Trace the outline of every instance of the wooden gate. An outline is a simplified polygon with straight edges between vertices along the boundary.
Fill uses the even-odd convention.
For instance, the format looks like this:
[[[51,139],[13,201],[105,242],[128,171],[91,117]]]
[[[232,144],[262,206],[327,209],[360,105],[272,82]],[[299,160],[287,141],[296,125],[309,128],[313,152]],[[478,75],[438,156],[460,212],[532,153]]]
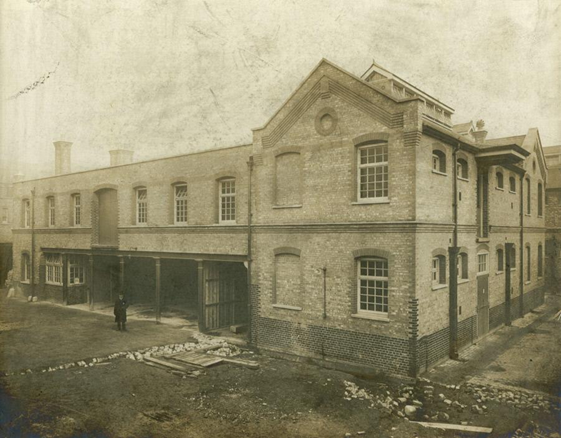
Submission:
[[[228,263],[206,262],[204,268],[204,314],[205,327],[208,331],[236,324],[243,324],[247,322],[247,306],[248,298],[247,294],[246,271],[242,263]]]
[[[489,314],[488,281],[488,274],[486,275],[481,275],[477,277],[478,305],[477,310],[478,318],[477,316],[478,326],[478,337],[481,337],[489,331]]]

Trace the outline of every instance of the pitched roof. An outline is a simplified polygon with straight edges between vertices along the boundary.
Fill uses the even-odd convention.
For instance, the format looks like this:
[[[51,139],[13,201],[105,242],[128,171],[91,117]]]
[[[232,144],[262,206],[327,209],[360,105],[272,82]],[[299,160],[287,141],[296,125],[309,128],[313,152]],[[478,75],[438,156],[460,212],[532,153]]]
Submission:
[[[467,133],[472,126],[473,128],[473,122],[471,121],[463,123],[453,125],[452,130],[457,133],[461,134],[462,133]]]
[[[561,154],[561,145],[558,145],[554,146],[548,146],[543,148],[544,154],[545,155],[554,155]]]
[[[519,136],[514,136],[499,138],[495,139],[485,140],[483,146],[499,146],[506,145],[515,144],[519,146],[522,146],[525,139],[527,135],[517,135]]]

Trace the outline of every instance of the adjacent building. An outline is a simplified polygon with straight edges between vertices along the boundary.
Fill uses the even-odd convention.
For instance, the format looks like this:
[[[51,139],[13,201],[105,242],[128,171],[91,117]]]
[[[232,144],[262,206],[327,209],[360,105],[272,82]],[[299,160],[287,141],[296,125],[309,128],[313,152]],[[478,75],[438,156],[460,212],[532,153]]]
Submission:
[[[15,277],[26,294],[69,304],[88,303],[93,307],[109,302],[123,289],[131,302],[153,307],[157,319],[165,308],[181,309],[186,318],[196,319],[201,331],[213,331],[234,325],[247,327],[249,341],[259,348],[375,368],[380,371],[415,376],[502,324],[509,324],[543,302],[545,287],[545,194],[548,172],[537,128],[509,138],[488,139],[483,122],[452,124],[453,109],[374,63],[360,78],[323,59],[265,125],[253,131],[252,144],[133,163],[130,152],[117,150],[109,168],[70,173],[70,142],[55,142],[57,168],[55,176],[15,184],[14,243]]]
[[[552,293],[561,294],[561,145],[543,148],[549,172],[548,183],[546,190],[546,220],[547,234],[546,243],[547,265],[547,276],[548,288]]]

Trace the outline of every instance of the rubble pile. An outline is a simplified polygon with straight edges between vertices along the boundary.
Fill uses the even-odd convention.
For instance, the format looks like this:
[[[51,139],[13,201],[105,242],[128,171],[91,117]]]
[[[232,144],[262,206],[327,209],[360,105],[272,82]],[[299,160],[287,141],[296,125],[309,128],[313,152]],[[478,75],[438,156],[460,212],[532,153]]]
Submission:
[[[559,411],[561,408],[558,401],[552,397],[521,390],[507,390],[490,386],[486,386],[477,384],[466,383],[466,392],[472,395],[477,404],[472,405],[472,411],[480,413],[488,408],[482,404],[490,401],[508,405],[516,408],[525,410],[532,409],[536,411],[541,411],[550,413],[554,410]]]
[[[237,356],[242,353],[241,352],[241,351],[238,347],[234,345],[230,345],[225,342],[224,342],[221,347],[215,350],[210,350],[209,349],[208,354],[224,357],[230,357]]]
[[[106,365],[111,360],[124,357],[131,360],[141,361],[146,357],[152,357],[172,355],[177,353],[201,350],[207,350],[208,353],[224,357],[236,356],[242,353],[237,346],[229,344],[222,339],[208,336],[203,334],[195,334],[194,336],[197,342],[191,342],[171,344],[146,348],[135,351],[126,351],[114,353],[107,356],[100,357],[83,360],[40,369],[34,371],[30,369],[4,373],[7,376],[19,374],[23,375],[35,372],[50,372],[78,367],[82,367],[86,368],[101,365]]]

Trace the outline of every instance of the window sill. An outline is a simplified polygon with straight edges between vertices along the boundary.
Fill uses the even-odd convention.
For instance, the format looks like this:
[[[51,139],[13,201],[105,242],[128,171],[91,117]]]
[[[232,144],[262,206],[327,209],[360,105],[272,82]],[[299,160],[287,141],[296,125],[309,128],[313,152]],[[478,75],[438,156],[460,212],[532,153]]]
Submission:
[[[543,218],[543,215],[539,215],[536,217],[540,218]]]
[[[234,221],[223,221],[216,224],[214,225],[236,225],[238,224]]]
[[[516,194],[516,192],[514,191],[509,190],[509,193],[512,194]]]
[[[69,286],[67,287],[74,287],[83,286],[86,284],[84,283],[72,283],[67,285]]]
[[[496,190],[503,191],[504,193],[504,188],[499,187],[495,187]]]
[[[55,283],[49,282],[45,282],[46,285],[59,286],[63,286],[62,283]]]
[[[524,216],[529,217],[531,217],[531,214],[525,213]]]
[[[458,176],[457,179],[461,181],[468,182],[469,182],[469,179],[468,179]]]
[[[510,271],[512,272],[517,270],[517,268],[511,268]]]
[[[490,238],[488,237],[477,237],[476,240],[477,243],[486,243],[490,242]]]
[[[437,284],[439,285],[434,285],[430,288],[433,290],[438,290],[443,289],[448,287],[448,284]]]
[[[271,208],[276,209],[287,209],[302,208],[302,204],[296,204],[294,205],[275,205]]]
[[[477,277],[482,276],[489,275],[489,271],[484,271],[486,272],[478,272],[476,275]]]
[[[381,204],[389,204],[390,202],[388,198],[382,198],[378,199],[370,199],[362,200],[351,202],[352,205],[362,205]]]
[[[24,280],[19,282],[22,284],[31,284],[30,281],[31,280]]]
[[[443,176],[447,176],[447,173],[441,172],[433,169],[432,172],[432,173]]]
[[[469,279],[460,279],[462,280],[458,280],[458,285],[468,283],[469,281]]]
[[[525,285],[527,285],[531,283],[531,281],[528,281],[524,282]]]
[[[387,314],[373,313],[364,313],[360,312],[356,314],[351,314],[351,318],[364,319],[383,322],[390,322],[389,318]]]
[[[494,274],[496,275],[500,275],[504,274],[504,271],[498,271]]]
[[[184,227],[190,225],[186,222],[177,222],[179,223],[175,223],[171,224],[171,226],[180,227]]]
[[[285,305],[277,304],[273,304],[272,306],[273,308],[289,310],[296,311],[302,311],[302,307]]]

